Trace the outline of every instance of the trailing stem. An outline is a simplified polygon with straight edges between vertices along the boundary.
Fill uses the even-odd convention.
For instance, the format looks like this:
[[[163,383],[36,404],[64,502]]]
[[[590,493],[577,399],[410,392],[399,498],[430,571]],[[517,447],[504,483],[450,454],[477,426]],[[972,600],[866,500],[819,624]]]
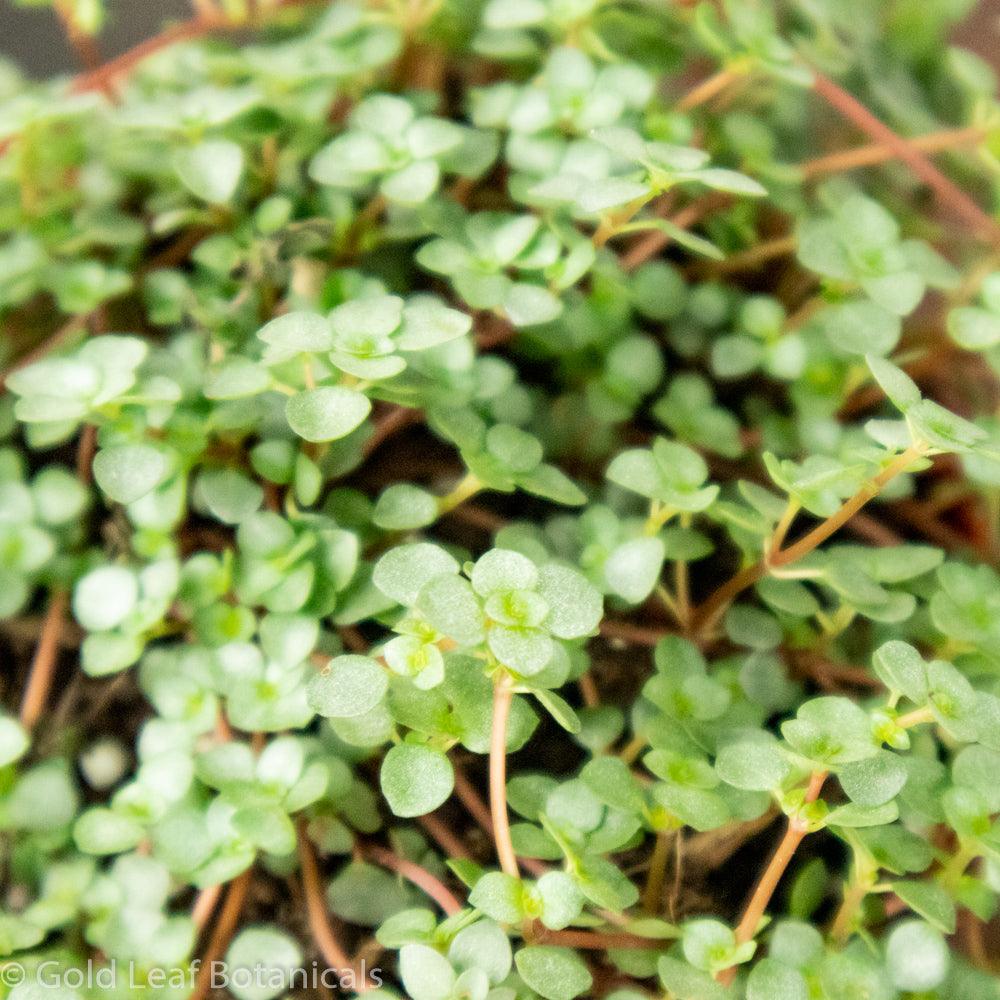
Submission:
[[[201,890],[196,897],[191,912],[191,920],[199,931],[206,925],[214,910],[222,893],[222,885],[208,886]]]
[[[899,157],[898,149],[885,143],[877,142],[822,156],[803,162],[799,168],[804,178],[808,179],[888,162]],[[984,141],[989,134],[986,128],[974,126],[944,130],[906,140],[911,147],[922,152],[937,152],[977,145]]]
[[[769,546],[771,552],[776,554],[780,551],[789,530],[800,509],[799,503],[793,499],[790,499],[782,516],[778,522],[770,539]]]
[[[0,389],[3,389],[7,378],[14,373],[36,362],[72,342],[81,334],[85,333],[93,314],[88,313],[73,317],[55,331],[43,342],[11,363],[9,367],[0,374]]]
[[[677,103],[675,107],[680,111],[689,111],[709,101],[739,79],[745,76],[745,69],[736,65],[723,68],[697,85],[685,94]]]
[[[448,494],[438,498],[438,510],[439,516],[449,513],[457,507],[478,493],[482,488],[482,484],[474,474],[468,472]]]
[[[44,712],[56,671],[59,645],[69,605],[69,592],[62,587],[55,587],[52,591],[48,608],[30,668],[20,711],[20,721],[29,731],[36,724]],[[96,447],[96,426],[87,423],[81,431],[76,457],[76,472],[78,480],[85,486],[90,484],[92,477],[92,463]]]
[[[278,0],[274,4],[257,6],[252,20],[238,22],[213,6],[205,3],[195,16],[172,25],[153,37],[146,39],[120,55],[75,78],[71,87],[72,92],[77,93],[92,91],[107,90],[115,83],[132,72],[138,65],[156,53],[179,42],[199,38],[215,31],[236,30],[256,26],[290,9],[318,3],[322,0]]]
[[[799,241],[793,233],[758,243],[744,251],[732,255],[720,261],[699,261],[689,269],[696,274],[717,275],[745,270],[753,270],[771,261],[795,253]]]
[[[66,0],[57,0],[54,7],[67,38],[83,67],[88,70],[93,70],[101,64],[101,56],[95,39],[81,28],[77,22],[72,4]]]
[[[418,423],[423,419],[422,411],[392,403],[374,423],[372,432],[362,446],[363,455],[367,458],[385,442],[410,425]]]
[[[354,964],[343,948],[330,923],[326,907],[319,869],[312,845],[307,836],[304,820],[297,824],[297,842],[302,884],[305,896],[308,925],[313,940],[324,961],[330,969],[340,972],[354,969]],[[356,973],[354,989],[360,993],[373,989],[372,984],[363,972]]]
[[[502,871],[515,878],[520,878],[520,873],[516,856],[512,843],[506,799],[506,756],[507,726],[513,695],[509,678],[503,673],[499,673],[494,686],[492,724],[489,763],[489,782],[491,825],[498,857]]]
[[[744,944],[752,939],[781,880],[798,847],[809,831],[808,826],[801,817],[794,814],[789,817],[785,833],[752,895],[735,931],[737,945]],[[805,804],[813,802],[818,798],[827,776],[827,771],[816,771],[812,775],[804,797]],[[719,973],[717,978],[725,985],[729,985],[735,977],[737,968],[733,966]]]
[[[814,91],[836,110],[877,142],[888,146],[902,160],[907,163],[917,176],[936,192],[940,199],[977,232],[994,240],[1000,239],[1000,225],[938,169],[921,151],[882,122],[856,98],[822,73],[814,70]]]
[[[230,883],[223,906],[215,923],[211,937],[205,951],[189,1000],[204,1000],[208,995],[211,988],[214,963],[221,958],[234,934],[240,918],[252,876],[252,868],[244,872]]]
[[[769,560],[769,564],[774,567],[786,566],[800,559],[827,540],[849,521],[863,506],[878,495],[890,481],[908,470],[913,463],[923,457],[923,448],[918,445],[911,445],[841,506],[838,511],[786,549],[774,553]]]
[[[920,724],[936,721],[932,710],[928,705],[897,717],[896,724],[899,728],[908,729]]]
[[[654,257],[671,242],[673,237],[669,233],[659,230],[653,230],[632,244],[619,260],[624,271],[630,272]],[[715,210],[727,204],[731,196],[721,192],[712,192],[693,201],[668,219],[677,228],[687,229]]]
[[[381,866],[392,870],[421,890],[437,904],[449,917],[462,910],[462,904],[446,886],[435,876],[422,866],[377,845],[370,845],[364,848],[363,853]]]
[[[603,951],[609,949],[648,950],[662,950],[666,947],[663,939],[642,936],[623,932],[607,932],[568,929],[556,931],[543,931],[539,936],[539,942],[546,944],[551,944],[578,949]]]
[[[53,590],[29,672],[28,679],[20,710],[20,720],[23,726],[29,730],[35,726],[44,711],[56,668],[59,642],[64,624],[69,603],[68,593],[64,588]]]
[[[428,834],[442,849],[451,858],[471,860],[471,855],[464,843],[443,820],[433,814],[428,814],[416,818],[418,822]]]
[[[874,874],[856,872],[853,878],[845,887],[841,903],[830,929],[830,937],[836,944],[843,944],[847,940],[855,926],[858,913],[863,904],[865,899],[876,883]]]
[[[676,833],[668,830],[662,830],[657,833],[651,857],[642,899],[643,908],[650,915],[655,915],[659,913],[663,897],[667,866],[671,852],[672,840]]]
[[[743,591],[763,578],[770,570],[790,565],[807,555],[837,532],[866,504],[880,493],[885,486],[923,456],[922,447],[912,444],[845,502],[836,512],[788,547],[779,548],[799,507],[790,505],[764,548],[765,554],[760,561],[745,568],[717,588],[693,614],[693,623],[696,633],[703,638],[707,635],[732,601]]]

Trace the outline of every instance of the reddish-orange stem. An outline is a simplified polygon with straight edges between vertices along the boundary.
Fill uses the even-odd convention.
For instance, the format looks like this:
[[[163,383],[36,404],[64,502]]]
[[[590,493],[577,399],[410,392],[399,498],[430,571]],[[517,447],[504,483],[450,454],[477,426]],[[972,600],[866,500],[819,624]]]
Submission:
[[[159,51],[179,42],[194,39],[228,26],[228,20],[220,15],[212,17],[196,17],[171,26],[98,67],[80,76],[73,82],[72,91],[78,93],[107,89],[114,83],[131,72],[141,63]]]
[[[981,234],[995,240],[1000,239],[1000,225],[948,178],[918,149],[881,121],[857,99],[825,75],[814,70],[814,90],[842,115],[877,142],[886,145],[902,160],[907,163],[917,176],[934,190],[943,203]]]
[[[742,252],[732,255],[721,261],[697,262],[692,269],[697,274],[717,275],[737,271],[754,269],[772,260],[794,253],[797,246],[797,238],[793,235],[785,235],[759,243]]]
[[[678,111],[689,111],[705,103],[710,100],[743,75],[743,71],[729,67],[721,69],[694,87],[679,100],[675,106]]]
[[[329,968],[345,973],[354,969],[351,959],[341,945],[331,926],[325,903],[319,870],[313,848],[305,830],[305,824],[301,819],[297,826],[297,840],[301,877],[306,903],[307,918],[311,935],[316,946]],[[364,992],[373,988],[363,970],[355,976],[356,984],[353,988],[358,992]]]
[[[397,855],[393,852],[376,845],[369,845],[364,848],[362,853],[384,867],[389,868],[409,881],[433,900],[449,916],[462,910],[462,904],[448,888],[435,876],[421,865]]]
[[[212,934],[202,958],[189,1000],[203,1000],[208,994],[211,987],[214,963],[219,960],[224,953],[237,927],[251,880],[251,869],[231,881],[222,909],[214,926]]]
[[[520,873],[511,838],[506,797],[506,744],[507,726],[513,695],[508,677],[501,675],[497,680],[494,687],[493,709],[489,764],[490,809],[492,829],[498,858],[503,872],[515,878],[520,878]]]
[[[76,473],[79,481],[85,485],[89,485],[92,479],[92,465],[96,450],[97,436],[97,427],[92,424],[85,424],[81,430],[76,457]]]
[[[198,893],[191,911],[191,920],[199,930],[205,926],[214,911],[222,892],[222,884],[204,888]]]
[[[789,817],[785,833],[754,891],[735,931],[736,942],[741,945],[752,939],[785,871],[801,842],[808,833],[808,827],[795,815]],[[812,773],[804,799],[806,803],[814,802],[819,796],[827,775],[826,770]],[[717,978],[725,985],[731,984],[738,970],[733,965],[719,974]]]
[[[766,566],[763,560],[743,569],[719,586],[695,611],[692,617],[692,624],[697,632],[703,633],[711,629],[719,617],[738,595],[762,579],[766,572]]]
[[[455,794],[480,827],[488,834],[492,834],[492,822],[490,810],[468,778],[459,764],[454,764],[455,778]],[[548,870],[548,865],[536,858],[522,857],[518,859],[521,866],[535,877],[539,877]]]
[[[655,256],[673,240],[668,233],[658,230],[653,230],[634,243],[620,259],[621,266],[626,271],[631,271]],[[687,229],[717,208],[721,207],[729,202],[730,196],[717,192],[713,192],[695,200],[672,216],[669,221],[679,228]]]
[[[431,837],[445,852],[449,858],[470,859],[471,855],[460,838],[437,816],[433,814],[427,814],[417,818],[417,821]]]
[[[801,163],[799,169],[806,180],[827,174],[838,173],[887,162],[899,157],[898,151],[888,144],[877,142],[825,155]],[[926,153],[939,152],[981,143],[988,136],[988,131],[983,127],[970,126],[965,128],[949,129],[923,135],[907,140],[912,148]]]
[[[375,421],[371,435],[362,446],[362,452],[365,457],[369,456],[387,440],[406,427],[420,422],[423,418],[423,413],[419,410],[393,404]]]
[[[466,809],[482,829],[488,833],[492,831],[492,823],[489,809],[461,767],[456,764],[454,768],[455,772],[455,793]]]
[[[20,710],[20,721],[26,729],[32,729],[43,713],[55,672],[60,637],[64,624],[69,602],[67,590],[60,588],[53,591],[43,624],[39,640],[31,666]]]
[[[717,588],[696,611],[692,620],[697,632],[703,634],[709,631],[735,597],[761,579],[770,569],[789,565],[808,554],[838,531],[867,503],[880,493],[883,487],[894,478],[908,469],[922,454],[922,449],[912,445],[894,459],[868,483],[842,504],[837,511],[787,548],[777,551],[772,550],[757,563],[745,568]]]
[[[655,646],[665,635],[669,634],[669,630],[664,628],[649,627],[611,619],[603,619],[599,626],[600,634],[608,639],[632,645],[649,646]]]
[[[156,53],[179,42],[198,38],[216,31],[243,30],[286,10],[322,2],[324,0],[279,0],[267,6],[254,7],[255,17],[249,22],[236,22],[215,8],[205,9],[196,16],[172,25],[150,38],[146,39],[120,55],[76,77],[71,86],[71,92],[109,91],[113,84],[133,71],[137,66]],[[5,151],[9,144],[9,139],[0,144],[0,156]]]
[[[770,566],[779,567],[791,564],[810,552],[835,533],[867,503],[880,493],[882,488],[898,475],[904,472],[923,455],[919,447],[912,445],[890,462],[873,480],[870,485],[863,487],[840,507],[838,511],[804,536],[787,548],[772,554],[769,559]]]
[[[538,938],[543,943],[587,950],[629,949],[640,950],[666,950],[671,942],[660,939],[643,937],[635,934],[578,930],[568,929],[559,931],[544,931]]]
[[[74,49],[83,67],[88,70],[92,70],[99,66],[101,62],[100,52],[94,39],[79,28],[75,20],[72,5],[63,0],[59,0],[54,7],[68,40]]]

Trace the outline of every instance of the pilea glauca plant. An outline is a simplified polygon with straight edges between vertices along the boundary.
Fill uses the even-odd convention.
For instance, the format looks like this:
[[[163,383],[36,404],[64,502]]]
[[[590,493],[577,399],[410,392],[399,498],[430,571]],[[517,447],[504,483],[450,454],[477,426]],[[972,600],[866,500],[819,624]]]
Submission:
[[[29,83],[12,63],[0,64],[0,652],[5,666],[0,734],[0,996],[18,1000],[269,998],[353,995],[420,1000],[871,1000],[1000,998],[1000,418],[1000,113],[992,68],[946,41],[971,2],[491,0],[195,0],[191,17],[108,62],[101,59],[102,0],[52,2],[86,66],[75,78]]]

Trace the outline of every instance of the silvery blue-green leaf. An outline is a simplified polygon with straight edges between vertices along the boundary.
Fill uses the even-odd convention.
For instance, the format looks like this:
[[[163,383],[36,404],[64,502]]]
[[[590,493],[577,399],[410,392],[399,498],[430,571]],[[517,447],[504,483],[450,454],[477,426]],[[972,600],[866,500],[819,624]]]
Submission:
[[[94,458],[92,467],[95,480],[106,495],[118,503],[129,504],[149,493],[161,482],[168,469],[168,463],[162,452],[156,448],[145,444],[111,446],[100,450]]]
[[[386,176],[380,186],[380,190],[388,201],[410,206],[424,203],[436,191],[440,178],[440,168],[436,161],[428,159],[413,162],[400,170]]]
[[[413,605],[425,584],[440,576],[457,574],[459,563],[443,549],[429,543],[419,542],[393,548],[383,555],[375,565],[373,580],[375,586],[387,596],[406,606]]]
[[[381,789],[392,812],[399,817],[415,817],[432,811],[442,804],[451,794],[454,783],[454,775],[451,763],[443,753],[426,746],[404,743],[392,747],[383,760],[380,775]]]
[[[801,972],[770,957],[766,957],[757,963],[751,971],[747,984],[747,1000],[808,1000],[809,994],[807,983]]]
[[[400,978],[409,995],[414,1000],[449,1000],[457,977],[448,960],[439,952],[425,944],[410,943],[403,945],[400,951]]]
[[[503,305],[509,319],[515,326],[522,327],[539,325],[550,322],[561,314],[563,307],[562,302],[544,287],[524,282],[516,282],[510,286],[504,299]]]
[[[647,184],[616,178],[608,178],[582,185],[577,188],[574,198],[575,203],[582,212],[589,215],[596,215],[608,212],[613,209],[621,208],[633,202],[650,197],[650,189]]]
[[[410,303],[402,312],[402,327],[394,339],[399,350],[425,350],[461,337],[471,331],[472,319],[467,314],[458,310],[447,308],[431,299]]]
[[[665,555],[665,548],[661,539],[648,537],[629,540],[616,547],[609,555],[604,564],[604,576],[608,589],[631,603],[640,603],[651,593],[659,579]]]
[[[103,808],[92,808],[80,816],[73,829],[74,839],[79,849],[87,854],[104,855],[120,853],[132,849],[146,834],[143,826],[128,816]]]
[[[265,355],[265,362],[272,364],[289,359],[301,353],[316,353],[329,350],[334,344],[333,331],[330,321],[315,313],[300,311],[293,311],[271,320],[258,331],[257,336],[269,345]]]
[[[0,767],[9,764],[23,756],[29,745],[29,737],[22,725],[13,718],[2,716],[0,720]]]
[[[91,570],[78,581],[74,590],[72,606],[77,620],[90,631],[107,631],[122,623],[135,607],[139,597],[139,586],[135,573],[125,567],[109,565]]]
[[[269,388],[271,379],[265,368],[240,355],[226,360],[217,368],[206,375],[205,396],[211,399],[233,399],[256,395]]]
[[[367,657],[353,654],[334,657],[325,668],[310,680],[307,690],[308,703],[317,713],[325,717],[348,718],[364,715],[382,701],[388,689],[388,679],[384,670],[373,660]]]
[[[411,484],[399,483],[391,486],[380,495],[373,514],[373,522],[379,526],[391,530],[410,530],[432,523],[438,515],[438,500],[431,494]]]
[[[907,779],[906,768],[897,756],[888,751],[881,751],[878,755],[864,760],[849,763],[838,771],[838,780],[850,799],[860,806],[871,807],[880,806],[892,800],[904,785]]]
[[[931,990],[940,985],[947,975],[950,959],[947,944],[939,931],[920,920],[908,920],[896,925],[889,934],[886,944],[886,959],[889,972],[896,987],[906,992],[923,992]]]
[[[570,949],[541,945],[522,947],[514,956],[517,971],[526,984],[545,1000],[573,1000],[590,989],[593,981],[591,974],[579,956]]]
[[[757,197],[766,196],[767,190],[759,182],[744,174],[731,170],[713,167],[706,167],[697,170],[691,177],[709,187],[729,193]]]
[[[197,197],[212,204],[226,204],[232,199],[244,170],[244,156],[242,148],[232,141],[221,139],[209,139],[191,147],[178,149],[174,155],[174,167],[182,183]]]
[[[244,929],[237,934],[226,952],[225,961],[231,980],[230,990],[238,1000],[271,1000],[284,994],[293,981],[293,976],[302,966],[303,956],[299,945],[292,936],[274,927],[261,925]]]
[[[214,517],[226,524],[237,524],[259,509],[265,493],[260,485],[236,469],[215,469],[203,471],[197,479],[196,493]]]
[[[360,425],[371,411],[371,402],[365,395],[354,390],[337,386],[325,386],[301,392],[289,399],[286,405],[286,416],[293,431],[307,441],[324,442],[344,437]]]
[[[881,357],[889,354],[899,341],[901,326],[898,316],[874,302],[863,300],[856,300],[825,307],[816,317],[814,321],[824,334],[833,350],[842,355],[870,355]]]

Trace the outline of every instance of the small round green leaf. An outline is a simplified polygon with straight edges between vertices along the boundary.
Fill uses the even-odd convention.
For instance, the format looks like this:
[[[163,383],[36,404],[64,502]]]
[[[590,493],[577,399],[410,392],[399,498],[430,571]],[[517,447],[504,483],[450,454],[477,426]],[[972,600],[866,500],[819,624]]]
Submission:
[[[302,966],[302,952],[297,942],[289,935],[271,927],[260,926],[247,928],[239,933],[226,952],[226,966],[229,979],[228,990],[239,1000],[269,1000],[284,995],[292,982],[292,974]]]
[[[422,527],[433,522],[438,516],[437,499],[425,490],[408,483],[397,483],[387,488],[378,498],[373,515],[373,520],[376,525],[387,530],[404,531]]]
[[[237,524],[255,512],[261,506],[264,496],[262,487],[240,471],[233,469],[209,469],[202,472],[198,478],[197,487],[198,496],[215,518],[226,524]]]
[[[404,945],[400,951],[400,977],[407,992],[413,1000],[448,1000],[453,994],[456,978],[455,973],[447,959],[434,949],[425,944],[412,943]]]
[[[380,783],[383,794],[393,813],[401,817],[415,817],[431,812],[448,799],[454,787],[454,775],[451,763],[443,753],[426,746],[404,743],[392,747],[384,758],[380,774]]]
[[[86,854],[100,855],[115,854],[130,850],[145,836],[145,829],[135,820],[105,808],[93,808],[84,813],[75,824],[73,834],[77,847]]]
[[[204,141],[192,147],[178,149],[174,155],[174,166],[181,181],[197,197],[209,203],[222,204],[229,202],[235,191],[243,172],[244,156],[242,148],[232,141],[221,139]]]
[[[809,995],[808,987],[802,973],[772,958],[764,958],[756,964],[750,974],[747,984],[746,1000],[808,1000]]]
[[[376,562],[373,574],[373,584],[384,594],[404,606],[412,606],[424,585],[437,577],[458,572],[459,564],[452,556],[438,546],[427,543],[419,542],[392,548]]]
[[[721,749],[716,759],[715,770],[721,779],[734,787],[750,791],[766,791],[778,788],[791,770],[791,766],[775,740],[760,741],[741,741],[728,744]]]
[[[550,606],[550,612],[546,625],[553,635],[565,639],[581,638],[595,632],[603,614],[603,602],[600,594],[581,573],[569,567],[550,562],[539,570],[538,592]]]
[[[8,717],[0,717],[0,768],[20,758],[28,748],[30,740],[24,728],[16,719]]]
[[[886,945],[886,963],[895,986],[900,990],[917,993],[932,990],[942,982],[947,974],[949,965],[948,947],[940,932],[921,920],[906,920],[894,927],[889,936]]]
[[[907,782],[907,771],[900,758],[889,751],[881,751],[876,756],[847,764],[838,772],[838,778],[844,790],[852,801],[859,805],[869,807],[880,806],[894,798]]]
[[[307,699],[310,706],[321,716],[333,718],[352,718],[364,715],[382,701],[388,688],[388,679],[384,670],[372,659],[359,655],[344,655],[332,659],[326,669],[312,678],[307,687]]]
[[[522,949],[515,954],[515,964],[518,972],[526,984],[546,1000],[571,1000],[587,992],[593,984],[592,976],[580,957],[570,949],[550,946],[529,946]]]
[[[304,391],[290,398],[286,405],[286,417],[293,431],[306,440],[313,442],[324,442],[344,437],[360,425],[371,410],[371,402],[365,395],[347,388],[332,386]]]
[[[105,566],[90,571],[77,582],[73,597],[73,610],[77,619],[86,629],[96,632],[109,630],[120,624],[133,610],[138,600],[139,592],[138,582],[135,573],[123,567]]]
[[[101,449],[93,460],[93,474],[98,485],[106,495],[116,502],[127,504],[139,499],[147,494],[159,484],[167,470],[167,462],[162,453],[149,445],[136,444],[115,446]]]

